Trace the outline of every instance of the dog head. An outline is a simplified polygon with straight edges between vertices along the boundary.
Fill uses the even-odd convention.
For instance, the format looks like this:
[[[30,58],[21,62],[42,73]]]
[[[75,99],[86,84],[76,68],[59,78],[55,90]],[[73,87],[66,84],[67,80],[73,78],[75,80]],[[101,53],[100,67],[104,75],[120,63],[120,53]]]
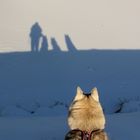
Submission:
[[[102,129],[104,128],[105,120],[102,108],[99,100],[99,96],[97,88],[93,88],[89,94],[85,94],[80,87],[77,87],[77,91],[72,103],[69,109],[68,123],[71,129],[77,129],[86,130],[90,130],[88,131],[95,129]]]

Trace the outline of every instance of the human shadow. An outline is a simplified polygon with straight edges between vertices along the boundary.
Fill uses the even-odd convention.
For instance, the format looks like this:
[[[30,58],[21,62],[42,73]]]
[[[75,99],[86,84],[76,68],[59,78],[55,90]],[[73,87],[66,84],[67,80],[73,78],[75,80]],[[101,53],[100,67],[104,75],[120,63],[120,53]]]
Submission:
[[[70,35],[65,35],[65,42],[67,46],[69,52],[77,52],[77,50],[70,37],[68,36]]]
[[[39,52],[39,43],[42,36],[42,30],[38,22],[35,22],[32,26],[30,31],[31,45],[31,52]]]
[[[58,44],[55,38],[53,36],[51,39],[51,43],[53,50],[53,52],[61,52],[60,46]]]
[[[41,45],[40,52],[47,52],[48,50],[48,41],[47,36],[43,35],[42,36],[42,41]]]

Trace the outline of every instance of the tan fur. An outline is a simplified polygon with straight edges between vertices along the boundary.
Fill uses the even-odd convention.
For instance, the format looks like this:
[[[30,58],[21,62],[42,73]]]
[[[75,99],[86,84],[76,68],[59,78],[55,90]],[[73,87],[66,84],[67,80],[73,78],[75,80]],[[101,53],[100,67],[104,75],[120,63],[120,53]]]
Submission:
[[[69,126],[71,130],[77,129],[81,129],[79,130],[90,132],[94,130],[100,129],[104,129],[105,125],[105,119],[101,105],[99,101],[99,98],[97,89],[95,87],[91,92],[91,94],[87,96],[88,95],[83,94],[83,92],[80,87],[79,88],[78,86],[76,95],[69,109],[68,122]],[[91,140],[108,140],[106,133],[102,131],[102,132],[99,133],[91,137]],[[75,138],[76,139],[68,139],[71,140],[80,140]],[[67,138],[66,140],[68,140]]]

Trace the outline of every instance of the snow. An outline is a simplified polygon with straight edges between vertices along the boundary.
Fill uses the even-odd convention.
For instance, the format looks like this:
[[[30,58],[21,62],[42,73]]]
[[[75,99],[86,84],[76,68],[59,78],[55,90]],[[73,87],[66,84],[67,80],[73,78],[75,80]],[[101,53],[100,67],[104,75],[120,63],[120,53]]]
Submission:
[[[139,63],[140,57],[140,50],[120,50],[116,51],[110,50],[93,50],[81,51],[74,49],[74,44],[67,39],[70,50],[67,52],[59,50],[58,52],[54,50],[34,53],[30,52],[0,53],[0,58],[0,101],[0,139],[5,140],[48,140],[57,140],[64,139],[65,134],[69,131],[67,124],[67,119],[68,107],[75,94],[76,87],[79,86],[86,92],[90,92],[92,88],[96,86],[99,90],[100,100],[104,110],[107,121],[106,126],[106,130],[109,136],[112,140],[139,139],[140,137],[139,131],[140,125],[140,100],[139,93],[140,89],[139,85],[140,77],[139,73],[140,69]]]
[[[4,117],[0,118],[0,139],[5,140],[19,140],[17,139],[24,140],[47,140],[62,139],[64,138],[64,134],[66,131],[66,124],[65,119],[64,117],[60,117],[56,116],[58,117],[50,117],[52,118],[46,117],[34,117],[30,118],[22,117],[10,118]]]
[[[121,111],[123,113],[137,112],[139,112],[140,110],[140,101],[131,101],[124,103]]]
[[[139,63],[140,57],[140,51],[136,50],[131,51],[127,50],[118,51],[104,50],[72,51],[67,52],[59,51],[52,50],[52,51],[36,53],[29,52],[11,53],[0,54],[0,63],[1,67],[0,72],[0,83],[1,87],[0,100],[0,108],[11,105],[15,105],[20,106],[26,110],[30,111],[34,111],[41,107],[49,106],[54,104],[58,102],[64,106],[68,106],[72,99],[75,93],[75,90],[78,85],[86,92],[90,92],[95,85],[98,89],[100,94],[100,99],[106,113],[114,113],[118,107],[120,103],[120,98],[128,99],[135,98],[139,97],[140,86],[139,85],[140,77],[139,73],[140,69]]]
[[[20,139],[21,140],[60,140],[64,139],[65,134],[69,131],[66,121],[66,117],[60,116],[55,116],[51,117],[11,117],[1,117],[0,120],[0,139],[5,140],[12,140],[10,139],[16,140]],[[139,129],[140,123],[139,119],[140,117],[140,112],[136,112],[138,113],[121,114],[109,115],[106,116],[107,122],[106,130],[111,140],[126,140],[139,139],[140,137]]]
[[[5,1],[0,2],[0,17],[1,21],[0,28],[0,112],[0,140],[62,140],[69,129],[67,125],[67,121],[68,107],[75,95],[76,87],[79,86],[84,90],[82,91],[89,93],[96,86],[99,92],[100,99],[106,118],[106,130],[111,140],[136,140],[140,139],[140,85],[140,50],[135,50],[140,48],[140,41],[139,37],[140,29],[139,23],[140,23],[139,13],[140,13],[139,2],[135,0],[131,2],[119,0],[115,2],[110,0],[104,1],[93,1],[89,0],[85,1],[75,0],[68,1],[62,0],[57,1],[55,0],[27,0],[21,1],[17,0]],[[30,35],[31,29],[37,21],[42,32],[41,33],[38,52],[30,52],[31,48],[31,44]]]
[[[0,17],[1,21],[0,28],[0,52],[30,51],[30,45],[29,34],[32,26],[35,22],[39,22],[44,34],[48,37],[49,45],[52,37],[56,39],[62,50],[67,50],[66,46],[64,42],[64,38],[65,34],[69,34],[73,40],[79,50],[84,50],[96,48],[97,49],[139,49],[140,47],[139,32],[140,34],[140,25],[139,27],[140,19],[139,17],[140,9],[139,7],[140,3],[138,0],[129,1],[123,0],[119,0],[115,1],[109,0],[94,1],[90,0],[83,1],[79,0],[69,0],[71,1],[61,0],[58,1],[54,0],[23,0],[25,1],[14,0],[10,1],[6,0],[1,0],[0,5]]]
[[[0,17],[1,21],[0,28],[0,112],[0,140],[62,140],[69,129],[67,125],[67,118],[68,108],[75,94],[76,87],[80,86],[84,91],[88,93],[96,86],[99,91],[100,99],[107,121],[106,126],[106,130],[111,140],[134,140],[140,138],[139,130],[140,128],[140,76],[140,50],[132,50],[139,49],[140,43],[139,34],[140,30],[139,21],[139,2],[135,0],[132,2],[127,2],[120,0],[112,3],[110,0],[100,2],[88,0],[88,1],[73,0],[69,1],[61,0],[57,2],[54,0],[41,0],[37,1],[31,0],[26,0],[22,1],[16,0],[12,1],[2,1],[0,5]],[[34,23],[38,23],[40,30],[40,38],[38,52],[30,52],[31,48],[30,34]],[[121,49],[124,48],[126,50],[114,50],[112,49]],[[111,49],[109,50],[102,50],[104,49]]]
[[[106,128],[111,140],[130,140],[134,139],[135,140],[140,138],[139,127],[140,123],[139,119],[140,115],[140,112],[136,112],[138,113],[126,113],[126,114],[124,113],[112,115],[107,116],[107,128]]]

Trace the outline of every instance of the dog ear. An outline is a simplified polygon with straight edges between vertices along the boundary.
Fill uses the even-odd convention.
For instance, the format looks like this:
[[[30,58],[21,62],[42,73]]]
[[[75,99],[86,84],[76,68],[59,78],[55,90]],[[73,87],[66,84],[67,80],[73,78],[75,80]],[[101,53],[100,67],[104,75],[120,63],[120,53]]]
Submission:
[[[79,100],[83,98],[84,96],[82,89],[81,89],[78,85],[76,95],[74,99],[75,100]]]
[[[91,97],[92,95],[93,99],[99,102],[99,97],[97,88],[95,88],[97,87],[93,88],[91,92]]]

